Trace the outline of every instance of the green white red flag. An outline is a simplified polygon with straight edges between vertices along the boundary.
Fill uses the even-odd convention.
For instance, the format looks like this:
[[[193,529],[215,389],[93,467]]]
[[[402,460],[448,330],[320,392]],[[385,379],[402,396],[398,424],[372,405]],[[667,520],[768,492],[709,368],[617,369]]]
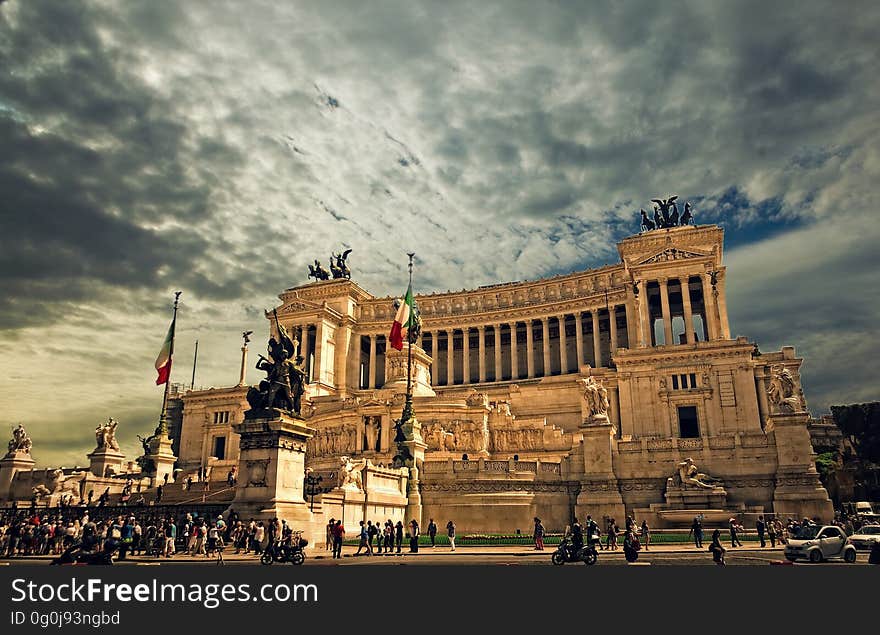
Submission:
[[[394,349],[399,350],[403,349],[404,334],[402,329],[406,328],[406,336],[408,340],[409,329],[412,325],[414,320],[414,304],[411,286],[409,286],[405,296],[396,314],[389,337],[390,344]]]
[[[164,384],[168,382],[170,376],[172,361],[173,345],[176,319],[176,315],[170,326],[161,350],[155,362],[155,367],[158,372],[158,376],[156,380],[156,385]]]

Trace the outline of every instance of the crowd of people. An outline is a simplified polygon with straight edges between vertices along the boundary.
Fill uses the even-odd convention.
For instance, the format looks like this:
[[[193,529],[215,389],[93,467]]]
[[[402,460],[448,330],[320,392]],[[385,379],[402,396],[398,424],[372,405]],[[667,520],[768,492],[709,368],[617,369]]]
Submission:
[[[129,555],[171,558],[176,555],[220,557],[227,544],[239,553],[259,555],[271,542],[289,540],[293,533],[284,520],[263,521],[243,520],[232,510],[226,519],[183,512],[179,516],[163,515],[148,508],[131,510],[117,516],[102,517],[100,508],[94,507],[72,514],[70,509],[32,508],[28,510],[0,510],[0,557],[8,558],[62,554],[65,550],[76,545],[91,551],[114,551],[117,559],[126,559]]]
[[[408,553],[418,553],[421,531],[418,521],[413,519],[405,526],[401,519],[395,523],[391,518],[384,521],[361,520],[357,531],[358,547],[355,556],[363,555],[368,556],[378,555],[401,554],[405,537],[408,542]],[[326,526],[325,547],[331,552],[334,559],[342,557],[342,548],[347,534],[341,519],[331,518]],[[436,547],[437,541],[438,527],[433,518],[430,518],[427,528],[427,534],[432,548]],[[446,526],[446,532],[451,551],[455,551],[455,523],[450,519]]]

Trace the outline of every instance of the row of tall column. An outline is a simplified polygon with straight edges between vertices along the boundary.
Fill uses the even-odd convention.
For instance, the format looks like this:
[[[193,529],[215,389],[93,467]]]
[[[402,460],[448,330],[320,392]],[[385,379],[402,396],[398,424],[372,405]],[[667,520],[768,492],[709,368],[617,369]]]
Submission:
[[[575,372],[580,365],[588,362],[595,367],[607,366],[618,345],[617,308],[624,305],[613,305],[609,307],[607,332],[600,329],[600,316],[598,311],[542,317],[537,320],[516,321],[468,327],[440,329],[422,334],[431,340],[429,353],[434,361],[432,368],[432,384],[437,385],[454,385],[457,377],[461,378],[460,383],[489,382],[489,369],[494,370],[494,381],[503,380],[505,363],[509,361],[509,379],[514,380],[550,375],[558,360],[560,373]],[[568,317],[574,315],[576,365],[571,368],[568,336],[565,326]],[[471,334],[477,331],[476,373],[472,375]],[[592,346],[588,357],[588,345],[585,341],[585,318],[590,321],[592,333]],[[551,346],[551,319],[558,322],[558,346]],[[370,337],[370,369],[375,368],[375,336]],[[518,326],[525,323],[525,346],[523,351],[518,340]],[[508,348],[502,346],[502,326],[509,328],[510,335]],[[536,345],[534,330],[536,321],[541,324],[540,351]],[[493,331],[489,340],[494,352],[487,356],[487,327]],[[439,349],[440,334],[445,334],[447,344],[445,352]],[[520,371],[522,354],[525,355],[524,373]],[[459,339],[454,336],[457,330],[463,334]],[[542,364],[539,373],[536,355]],[[441,369],[441,354],[445,359]]]
[[[664,341],[665,345],[678,344],[673,339],[673,317],[680,316],[684,323],[686,343],[695,343],[697,339],[693,318],[695,314],[692,303],[690,282],[691,276],[679,278],[664,278],[640,281],[640,294],[643,299],[639,304],[640,342],[641,347],[651,346],[654,342],[653,333],[655,317],[662,317]],[[699,276],[701,283],[702,312],[697,314],[701,315],[705,331],[705,337],[712,339],[727,337],[716,301],[716,292],[708,275]],[[660,307],[660,316],[652,316],[648,299],[648,287],[654,283],[659,287]],[[681,311],[672,312],[670,301],[670,286],[675,282],[681,290]]]

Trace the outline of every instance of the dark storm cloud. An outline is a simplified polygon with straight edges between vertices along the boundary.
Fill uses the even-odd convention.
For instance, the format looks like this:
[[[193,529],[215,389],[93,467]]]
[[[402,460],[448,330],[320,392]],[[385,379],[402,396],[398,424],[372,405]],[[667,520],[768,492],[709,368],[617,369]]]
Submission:
[[[0,327],[9,328],[57,318],[66,304],[102,294],[102,286],[165,289],[174,280],[211,297],[236,297],[242,290],[241,283],[205,276],[193,263],[207,259],[212,244],[195,226],[209,218],[212,193],[204,179],[193,178],[192,160],[221,167],[235,165],[239,160],[231,147],[213,139],[193,139],[174,111],[174,104],[162,99],[126,66],[127,50],[105,46],[98,33],[99,28],[122,27],[116,17],[84,3],[18,2],[13,17],[1,14],[0,66],[11,71],[0,74],[0,143],[4,149],[0,162],[0,258]],[[165,13],[138,9],[134,13],[144,22],[127,28],[147,28],[145,33],[172,42],[170,19],[178,17],[171,6]]]
[[[876,355],[867,313],[880,309],[859,301],[876,282],[870,248],[880,237],[859,221],[877,208],[880,84],[876,83],[878,3],[767,2],[707,3],[698,0],[554,2],[323,2],[55,2],[18,0],[0,5],[0,330],[10,346],[0,393],[28,393],[53,371],[61,405],[36,423],[35,438],[52,439],[52,425],[69,425],[88,441],[98,413],[123,419],[127,437],[154,427],[152,363],[168,321],[170,290],[182,289],[180,351],[201,339],[199,371],[206,385],[225,385],[238,378],[238,332],[266,328],[263,310],[277,303],[276,293],[306,281],[307,264],[346,244],[357,283],[378,295],[402,291],[407,250],[417,251],[418,287],[425,292],[545,276],[617,261],[615,241],[636,230],[636,213],[654,197],[677,194],[693,203],[698,222],[718,222],[726,228],[732,326],[770,348],[792,343],[807,356],[805,382],[811,407],[867,395],[877,383],[867,378]],[[5,403],[7,417],[22,418],[33,395]],[[30,325],[46,325],[64,337],[47,345]],[[90,379],[86,391],[69,383],[71,373]]]

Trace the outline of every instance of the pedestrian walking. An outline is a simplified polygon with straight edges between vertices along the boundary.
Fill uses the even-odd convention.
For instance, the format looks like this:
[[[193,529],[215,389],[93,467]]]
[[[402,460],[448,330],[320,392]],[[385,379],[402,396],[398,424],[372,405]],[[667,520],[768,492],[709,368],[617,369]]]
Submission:
[[[764,521],[763,516],[759,516],[758,520],[756,522],[756,529],[759,539],[760,543],[760,547],[763,548],[766,546],[765,537],[765,532],[766,526]]]
[[[341,520],[337,520],[333,529],[333,558],[336,559],[341,558],[342,546],[345,534],[345,530]]]
[[[395,527],[395,533],[396,553],[399,554],[401,553],[402,544],[403,540],[404,528],[402,521],[398,521]]]
[[[437,531],[437,526],[432,517],[429,521],[428,529],[428,533],[430,540],[432,549],[436,546],[436,540],[435,542]]]
[[[738,530],[739,526],[735,518],[731,517],[729,520],[729,531],[731,543],[731,547],[742,547],[742,544],[738,537]]]
[[[410,523],[410,553],[418,553],[418,545],[420,533],[419,525],[416,519],[412,519]]]
[[[372,550],[369,541],[369,532],[363,520],[359,521],[360,526],[359,539],[360,539],[358,548],[355,556],[361,555],[361,549],[365,549],[365,555],[370,556],[372,555]]]
[[[713,553],[713,559],[716,564],[721,566],[725,565],[725,555],[726,551],[722,544],[720,539],[721,531],[720,529],[715,529],[712,535],[711,543],[708,550]]]
[[[325,540],[326,550],[333,550],[333,540],[334,530],[336,522],[334,518],[331,518],[326,527],[326,533]]]
[[[535,550],[544,550],[544,536],[545,530],[540,518],[536,517],[534,519],[534,530],[533,537],[535,545]]]
[[[771,544],[771,548],[775,548],[776,544],[776,524],[774,519],[770,519],[767,523],[767,534]]]
[[[449,520],[446,525],[447,533],[451,549],[451,551],[455,552],[455,525],[453,521]]]
[[[692,535],[694,540],[695,546],[697,548],[702,548],[703,530],[702,526],[702,522],[700,516],[695,516],[693,521],[689,535]]]
[[[641,527],[641,537],[640,544],[644,547],[645,551],[649,550],[650,536],[650,530],[646,520],[643,520]]]

